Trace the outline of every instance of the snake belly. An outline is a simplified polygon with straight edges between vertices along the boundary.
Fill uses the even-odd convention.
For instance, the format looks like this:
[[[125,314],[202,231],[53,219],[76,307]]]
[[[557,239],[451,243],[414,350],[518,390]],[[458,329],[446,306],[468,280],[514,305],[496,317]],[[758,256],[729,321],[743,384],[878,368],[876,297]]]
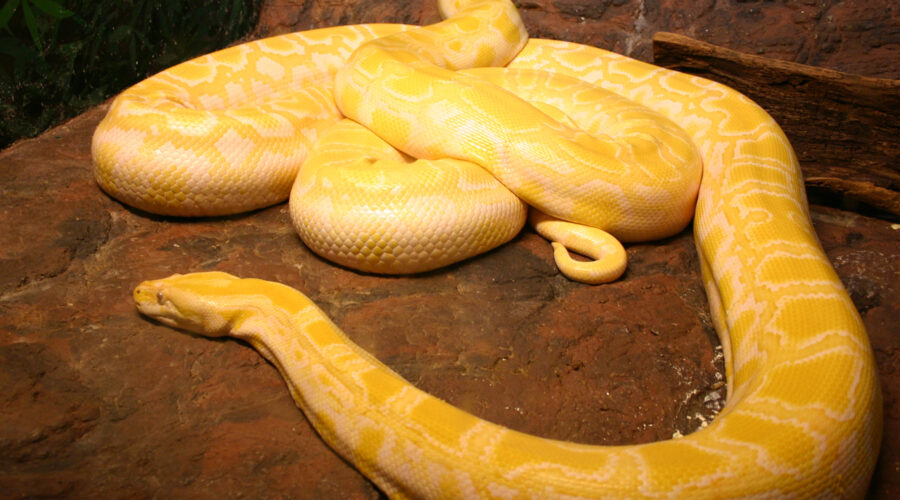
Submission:
[[[449,118],[434,111],[417,113],[432,127],[442,121],[481,131],[468,138],[446,142],[452,160],[478,163],[521,199],[554,217],[610,231],[625,240],[670,234],[688,222],[680,208],[664,211],[675,216],[657,228],[640,217],[656,218],[664,207],[693,206],[694,234],[711,313],[725,352],[729,395],[725,408],[709,426],[682,438],[633,446],[604,447],[549,440],[516,432],[480,419],[420,391],[350,341],[307,297],[284,285],[214,273],[180,275],[141,284],[133,293],[139,311],[163,323],[210,336],[232,335],[247,340],[281,371],[295,400],[325,441],[393,498],[680,498],[863,497],[874,467],[881,438],[881,397],[872,352],[862,321],[819,244],[809,218],[801,172],[787,138],[767,113],[739,93],[718,84],[650,65],[599,49],[561,41],[525,40],[501,18],[515,12],[509,2],[445,2],[450,22],[393,36],[401,27],[346,27],[262,41],[142,85],[142,106],[118,100],[94,137],[98,181],[106,192],[145,211],[167,203],[178,213],[203,216],[230,193],[195,195],[190,185],[196,175],[218,185],[243,176],[239,163],[221,150],[245,142],[244,157],[275,164],[288,157],[301,164],[320,136],[344,115],[364,124],[407,156],[436,157],[434,139],[411,122],[403,102],[427,102],[449,78],[477,90],[461,95],[478,112]],[[595,151],[614,147],[577,131],[560,146],[536,147],[549,155],[541,174],[515,172],[508,158],[518,155],[494,143],[535,140],[547,130],[566,135],[571,128],[544,120],[557,114],[547,103],[480,124],[474,117],[489,108],[507,109],[507,96],[470,76],[451,75],[458,67],[498,63],[517,70],[553,72],[612,92],[653,110],[681,129],[690,142],[688,149],[659,149],[684,164],[695,150],[704,167],[698,194],[688,190],[699,179],[674,169],[663,175],[682,184],[672,195],[663,181],[645,184],[626,174],[624,187],[609,187],[621,229],[607,225],[590,197],[566,199],[573,182],[603,184],[568,169]],[[299,74],[329,63],[328,77],[313,77],[312,89],[286,100],[321,100],[312,125],[279,97],[274,83],[258,89],[213,83],[220,73],[243,71],[262,77],[284,77],[274,57],[296,47],[302,40]],[[256,143],[307,126],[304,151],[265,156]],[[275,104],[229,108],[229,102],[256,90],[274,96]],[[187,122],[167,112],[184,105],[221,107],[232,122],[193,108]],[[370,79],[388,64],[397,75],[418,75],[402,84]],[[204,165],[197,174],[174,174],[178,156]],[[455,37],[474,34],[486,34],[485,41],[461,51]],[[146,165],[152,148],[173,153],[157,165]],[[267,200],[285,199],[291,187],[285,180]],[[608,159],[595,160],[615,173],[635,170],[629,163],[616,171]],[[630,146],[633,151],[655,142],[648,133]],[[441,45],[470,58],[462,61],[446,56]],[[193,141],[211,137],[213,146],[193,147]],[[142,170],[153,171],[157,181],[143,181]],[[145,93],[167,96],[154,103]],[[229,201],[227,210],[248,210]],[[121,174],[133,162],[136,173]],[[497,56],[513,47],[511,56]]]

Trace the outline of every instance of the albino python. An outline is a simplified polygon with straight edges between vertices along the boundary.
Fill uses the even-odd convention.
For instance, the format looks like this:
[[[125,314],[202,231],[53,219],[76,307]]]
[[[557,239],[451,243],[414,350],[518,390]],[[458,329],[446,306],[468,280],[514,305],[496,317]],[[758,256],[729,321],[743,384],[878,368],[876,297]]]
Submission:
[[[627,242],[678,233],[693,215],[695,238],[712,315],[725,352],[729,394],[726,406],[710,425],[685,437],[642,445],[605,447],[542,439],[491,424],[420,391],[350,341],[307,297],[284,285],[214,272],[180,275],[140,284],[133,293],[139,311],[166,324],[210,336],[230,335],[247,340],[281,371],[295,400],[325,441],[392,497],[579,498],[610,497],[860,497],[866,492],[881,441],[881,399],[872,352],[861,319],[820,247],[809,219],[802,178],[792,149],[778,125],[759,107],[730,88],[590,47],[559,41],[527,39],[519,17],[509,1],[442,3],[446,21],[424,28],[381,25],[342,27],[291,34],[245,44],[179,65],[136,85],[118,97],[93,138],[96,180],[107,193],[141,210],[174,215],[206,215],[246,211],[291,198],[292,217],[302,238],[314,251],[341,264],[377,272],[415,272],[471,256],[510,239],[524,223],[526,202],[536,227],[562,225],[561,243],[583,253],[599,252],[599,274],[590,262],[572,274],[590,281],[614,280],[624,266],[624,251],[610,235]],[[595,98],[615,109],[609,118],[595,108]],[[556,243],[559,265],[574,263]],[[474,66],[504,66],[507,70],[459,70]],[[497,84],[535,101],[529,106]],[[406,217],[407,211],[424,216],[426,221]]]

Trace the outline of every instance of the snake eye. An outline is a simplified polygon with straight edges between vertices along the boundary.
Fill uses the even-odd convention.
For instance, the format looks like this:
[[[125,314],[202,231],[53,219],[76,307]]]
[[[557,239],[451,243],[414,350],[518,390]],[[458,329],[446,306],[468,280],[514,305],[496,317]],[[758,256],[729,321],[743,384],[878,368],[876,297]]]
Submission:
[[[158,291],[156,295],[157,301],[160,305],[161,304],[164,302],[164,297],[161,291]]]

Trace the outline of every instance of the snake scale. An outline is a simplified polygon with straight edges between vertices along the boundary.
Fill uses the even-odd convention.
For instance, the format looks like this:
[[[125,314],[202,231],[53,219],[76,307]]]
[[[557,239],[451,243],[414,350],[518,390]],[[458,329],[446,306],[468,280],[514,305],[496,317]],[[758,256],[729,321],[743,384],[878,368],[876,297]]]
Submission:
[[[477,418],[419,390],[349,340],[307,297],[284,285],[215,272],[187,274],[141,283],[133,293],[139,311],[165,324],[210,336],[230,335],[247,340],[281,371],[295,400],[324,440],[392,498],[659,498],[862,497],[871,478],[881,438],[881,398],[871,347],[859,316],[819,244],[809,218],[803,182],[793,150],[777,124],[759,106],[725,86],[643,63],[599,49],[560,41],[529,39],[511,1],[442,1],[446,21],[431,26],[361,25],[294,33],[240,45],[173,67],[121,93],[93,137],[96,180],[108,194],[141,210],[170,215],[208,215],[249,211],[291,198],[292,219],[304,242],[320,255],[344,265],[372,272],[411,273],[467,258],[510,240],[529,216],[538,231],[552,233],[558,263],[577,280],[608,281],[625,269],[620,243],[664,237],[680,231],[693,217],[696,244],[711,312],[726,355],[728,401],[712,424],[685,437],[641,445],[604,447],[549,440],[516,432]],[[565,248],[598,257],[597,264],[573,262]]]

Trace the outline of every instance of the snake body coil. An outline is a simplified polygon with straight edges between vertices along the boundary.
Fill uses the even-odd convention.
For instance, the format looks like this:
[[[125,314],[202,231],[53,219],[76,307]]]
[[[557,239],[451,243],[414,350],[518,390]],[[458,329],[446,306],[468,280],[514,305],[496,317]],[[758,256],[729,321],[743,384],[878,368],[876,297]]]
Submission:
[[[93,150],[98,182],[111,195],[143,210],[180,215],[205,215],[249,210],[286,199],[294,179],[291,212],[302,238],[317,252],[342,264],[380,272],[413,272],[467,257],[510,239],[525,221],[524,202],[538,209],[531,217],[539,231],[545,222],[568,224],[628,241],[662,237],[681,230],[692,216],[701,269],[714,321],[725,351],[729,393],[727,405],[709,426],[683,438],[634,446],[601,447],[554,441],[521,434],[474,417],[417,389],[347,339],[305,296],[283,285],[216,273],[198,273],[142,283],[134,292],[140,311],[165,323],[208,335],[231,335],[246,339],[282,371],[295,399],[322,437],[388,494],[395,497],[576,498],[613,497],[861,497],[866,490],[881,440],[881,404],[871,348],[859,316],[819,245],[809,219],[802,180],[793,151],[778,125],[761,108],[728,87],[585,46],[559,41],[527,40],[513,5],[504,1],[447,2],[448,21],[423,28],[392,26],[341,27],[282,36],[238,46],[170,69],[121,94],[94,136]],[[513,97],[537,87],[530,106]],[[502,64],[509,72],[459,69]],[[403,218],[408,210],[426,215],[425,222]],[[618,263],[602,263],[605,281]],[[432,191],[406,187],[410,177]],[[594,232],[571,240],[597,240]],[[597,99],[613,113],[595,110]],[[413,240],[423,233],[440,241]],[[567,236],[580,231],[564,225]]]

